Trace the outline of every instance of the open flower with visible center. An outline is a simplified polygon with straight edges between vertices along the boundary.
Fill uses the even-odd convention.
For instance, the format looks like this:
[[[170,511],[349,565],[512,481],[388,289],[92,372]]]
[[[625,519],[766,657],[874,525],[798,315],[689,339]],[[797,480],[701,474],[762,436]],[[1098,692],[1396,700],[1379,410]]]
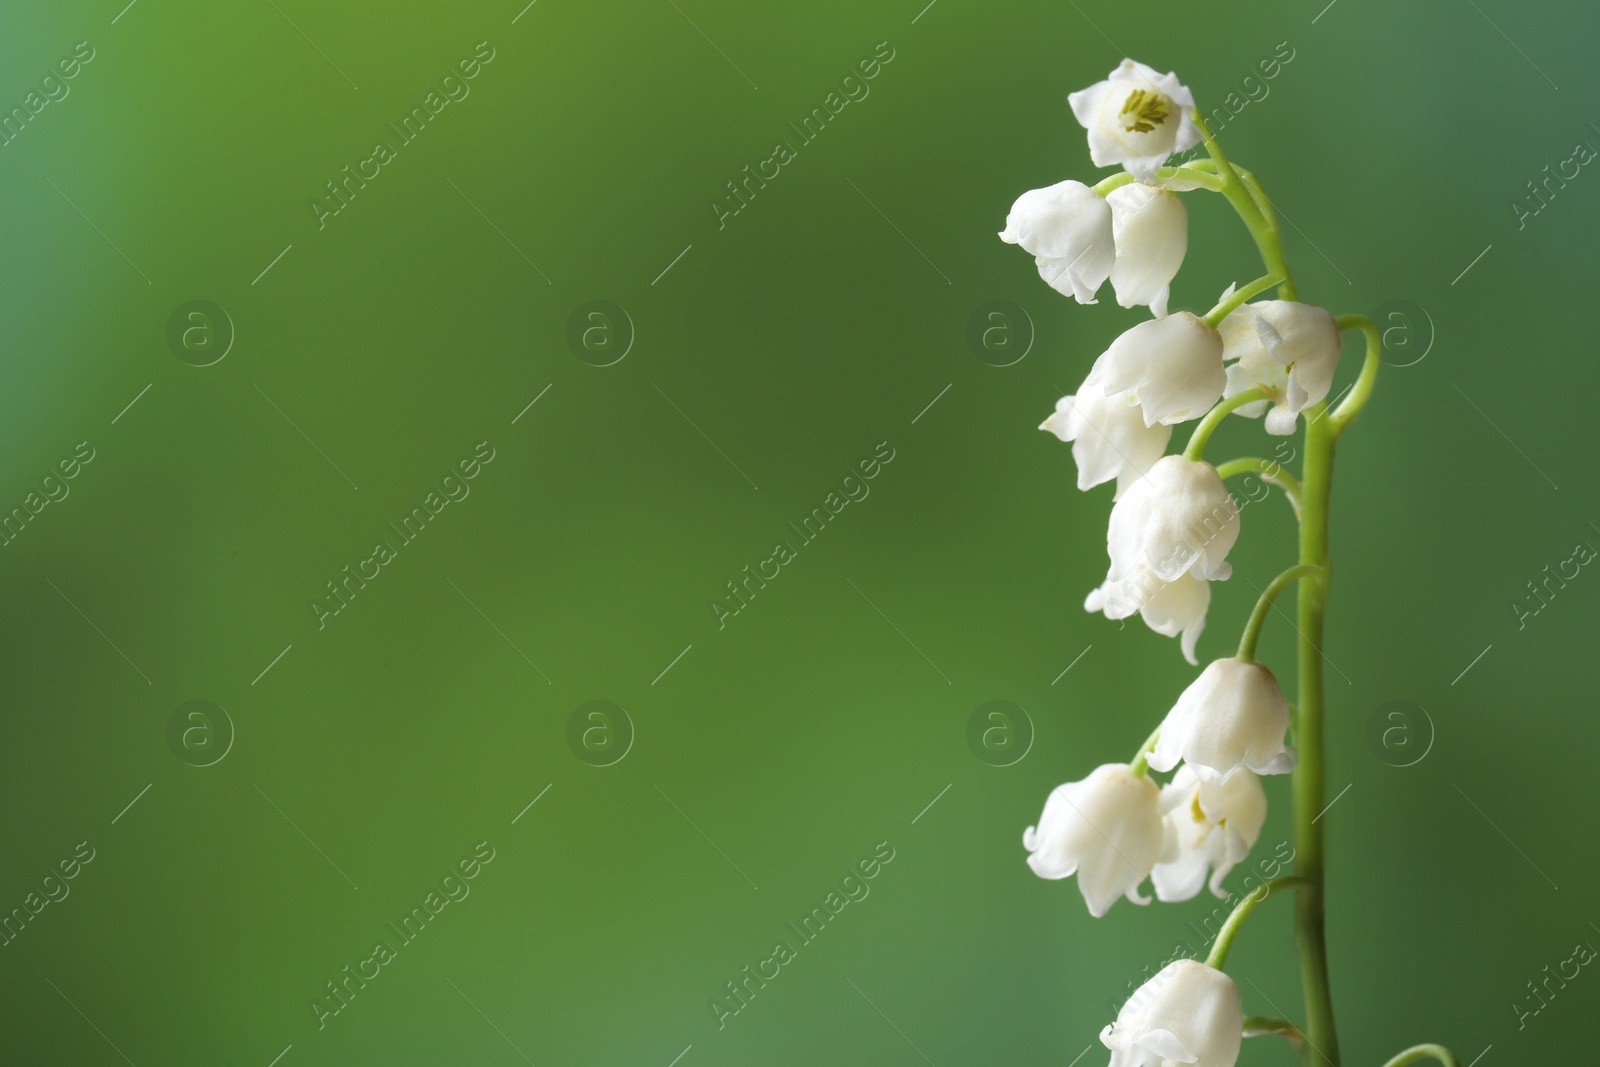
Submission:
[[[1230,657],[1213,661],[1181,695],[1164,720],[1157,743],[1149,757],[1149,766],[1159,771],[1171,771],[1181,761],[1191,766],[1203,782],[1218,784],[1240,767],[1262,774],[1285,774],[1293,770],[1297,754],[1285,742],[1290,716],[1289,703],[1272,673],[1264,666]]]
[[[1092,373],[1075,394],[1057,401],[1056,410],[1039,428],[1055,434],[1062,442],[1073,442],[1072,454],[1078,469],[1077,488],[1086,490],[1113,479],[1117,480],[1118,497],[1134,479],[1140,478],[1164,453],[1171,435],[1170,427],[1162,424],[1147,425],[1135,398],[1127,392],[1108,394]]]
[[[1096,304],[1095,294],[1112,272],[1116,256],[1112,212],[1106,200],[1082,183],[1068,179],[1049,187],[1028,191],[1016,200],[1007,217],[1005,229],[998,234],[1003,242],[1018,245],[1036,257],[1036,265],[1042,278],[1059,292],[1085,304]]]
[[[1154,463],[1143,477],[1134,482],[1113,506],[1108,525],[1109,581],[1120,582],[1136,578],[1142,568],[1149,568],[1161,581],[1171,582],[1186,574],[1209,581],[1228,579],[1232,570],[1225,558],[1238,538],[1240,527],[1239,509],[1212,465],[1171,454]]]
[[[1023,839],[1031,869],[1043,879],[1061,879],[1076,874],[1081,892],[1092,916],[1102,917],[1120,895],[1142,905],[1150,901],[1137,890],[1158,861],[1168,857],[1169,849],[1159,805],[1159,788],[1148,777],[1134,774],[1128,764],[1103,764],[1083,780],[1060,785],[1049,795],[1037,826],[1026,829]]]
[[[1092,162],[1100,167],[1121,165],[1141,180],[1149,180],[1171,154],[1187,150],[1200,142],[1201,133],[1188,114],[1195,105],[1191,91],[1180,83],[1175,73],[1160,74],[1151,67],[1126,58],[1101,82],[1069,95],[1069,104],[1076,118],[1087,131]]]
[[[1155,316],[1166,317],[1171,283],[1182,263],[1187,249],[1187,212],[1180,198],[1173,193],[1141,184],[1129,184],[1111,191],[1105,198],[1112,211],[1115,257],[1110,276],[1120,307],[1148,305]]]
[[[1181,636],[1182,654],[1190,664],[1199,665],[1195,654],[1197,642],[1204,629],[1211,597],[1210,583],[1186,573],[1169,582],[1163,581],[1148,566],[1142,566],[1125,578],[1114,581],[1109,579],[1085,598],[1084,609],[1091,612],[1103,612],[1108,619],[1121,620],[1137,612],[1152,631],[1167,637]]]
[[[1224,347],[1221,335],[1203,320],[1187,311],[1141,322],[1118,336],[1096,360],[1090,375],[1109,393],[1130,392],[1140,405],[1147,425],[1161,423],[1169,425],[1200,418],[1221,398],[1228,379],[1223,360]]]
[[[1245,859],[1258,838],[1267,816],[1267,798],[1256,774],[1242,767],[1217,784],[1205,783],[1192,768],[1185,764],[1161,791],[1161,808],[1178,850],[1177,859],[1155,866],[1151,877],[1158,899],[1165,902],[1185,901],[1197,896],[1210,871],[1209,889],[1219,898],[1227,898],[1221,883],[1234,866]]]
[[[1263,386],[1273,394],[1275,401],[1268,412],[1268,401],[1253,402],[1236,409],[1236,413],[1254,418],[1266,412],[1265,429],[1276,436],[1293,434],[1299,413],[1327,396],[1341,355],[1342,341],[1332,314],[1320,307],[1291,301],[1271,300],[1241,306],[1226,317],[1218,328],[1224,343],[1223,359],[1228,362],[1225,394],[1230,397],[1255,386]]]
[[[1242,1007],[1237,985],[1225,973],[1192,959],[1180,959],[1168,965],[1135,991],[1119,1012],[1116,1021],[1101,1032],[1100,1039],[1112,1052],[1109,1067],[1234,1067],[1240,1054],[1243,1035]]]

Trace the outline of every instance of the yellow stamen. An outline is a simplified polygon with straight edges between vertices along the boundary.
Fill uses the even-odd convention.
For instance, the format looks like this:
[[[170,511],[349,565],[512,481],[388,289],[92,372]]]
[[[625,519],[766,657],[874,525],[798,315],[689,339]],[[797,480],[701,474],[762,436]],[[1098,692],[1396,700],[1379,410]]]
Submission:
[[[1168,101],[1161,93],[1137,88],[1131,92],[1126,99],[1120,113],[1125,129],[1130,132],[1149,133],[1169,118]]]

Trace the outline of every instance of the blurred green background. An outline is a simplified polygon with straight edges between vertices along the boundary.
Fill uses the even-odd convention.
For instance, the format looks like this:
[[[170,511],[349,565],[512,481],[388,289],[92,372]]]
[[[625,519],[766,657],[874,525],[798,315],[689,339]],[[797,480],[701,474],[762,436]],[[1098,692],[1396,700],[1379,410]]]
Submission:
[[[1591,325],[1600,184],[1588,165],[1533,206],[1527,186],[1599,139],[1592,6],[1502,3],[1160,5],[926,2],[751,6],[714,0],[348,5],[69,2],[5,6],[0,106],[23,109],[1,151],[0,507],[29,513],[0,553],[4,593],[0,910],[61,891],[0,948],[0,1059],[23,1064],[885,1064],[1099,1064],[1112,1001],[1202,924],[1214,901],[1086,914],[1075,884],[1034,879],[1019,841],[1052,786],[1129,755],[1192,675],[1172,642],[1080,610],[1102,575],[1109,488],[1078,494],[1069,449],[1035,427],[1138,311],[1072,305],[994,235],[1020,191],[1095,172],[1064,100],[1128,55],[1180,74],[1208,110],[1233,105],[1220,139],[1276,196],[1305,300],[1386,318],[1394,363],[1341,455],[1334,503],[1329,782],[1330,952],[1347,1064],[1375,1064],[1412,1042],[1437,1039],[1489,1067],[1586,1053],[1600,978],[1576,978],[1534,1016],[1528,986],[1599,934],[1593,842],[1597,580],[1581,574],[1539,604],[1526,588],[1600,536],[1589,426],[1600,377]],[[885,841],[893,862],[722,1029],[709,1004]],[[1259,273],[1248,239],[1223,204],[1195,197],[1174,307],[1208,308],[1224,285]],[[1232,957],[1249,1011],[1301,1016],[1288,903],[1260,909]],[[311,1004],[484,841],[494,860],[323,1027]],[[1236,575],[1259,586],[1291,560],[1292,519],[1277,499],[1247,507]],[[996,768],[968,748],[969,717],[992,699],[1025,708],[1033,737],[1020,761]],[[1034,343],[1012,366],[968,345],[968,319],[991,299],[1026,309]],[[879,448],[894,456],[810,545],[789,530]],[[722,628],[711,604],[782,539],[798,556]],[[382,138],[396,153],[322,228],[309,204]],[[1217,587],[1202,657],[1230,652],[1255,593],[1239,579]],[[791,129],[876,51],[893,56],[810,144]],[[310,604],[381,540],[397,554],[321,628]],[[797,156],[720,227],[714,202],[781,141]],[[456,94],[409,144],[387,127],[451,86]],[[1287,782],[1276,781],[1257,860],[1288,836]],[[410,545],[386,525],[465,485]],[[1405,736],[1373,744],[1370,721],[1389,700],[1410,702]],[[1232,419],[1211,454],[1259,452],[1258,426]],[[1262,654],[1290,678],[1293,634],[1272,624]],[[1258,1039],[1242,1063],[1293,1063],[1281,1040]],[[493,57],[467,82],[442,82],[476,48]],[[74,78],[41,83],[85,41]],[[443,481],[485,441],[474,479]],[[86,842],[74,879],[44,882]],[[1268,82],[1257,65],[1292,52]]]

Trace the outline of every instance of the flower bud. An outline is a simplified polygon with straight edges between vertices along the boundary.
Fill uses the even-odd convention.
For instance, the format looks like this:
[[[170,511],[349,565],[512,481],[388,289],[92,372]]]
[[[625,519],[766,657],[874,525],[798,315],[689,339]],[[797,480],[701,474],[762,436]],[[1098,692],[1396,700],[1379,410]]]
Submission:
[[[1226,974],[1193,959],[1180,959],[1168,965],[1135,991],[1119,1012],[1116,1021],[1103,1030],[1099,1039],[1112,1051],[1110,1067],[1234,1067],[1242,1050],[1243,1018],[1238,986]]]
[[[1140,184],[1130,184],[1111,191],[1105,198],[1111,208],[1116,254],[1110,276],[1119,304],[1125,308],[1147,304],[1156,317],[1166,317],[1171,283],[1182,263],[1187,249],[1187,212],[1181,200],[1173,193]]]
[[[1218,332],[1190,312],[1182,312],[1140,323],[1121,334],[1096,361],[1090,375],[1107,393],[1130,392],[1139,402],[1147,425],[1177,423],[1200,418],[1222,397],[1227,381],[1223,360],[1224,343]]]
[[[1224,580],[1232,574],[1226,559],[1240,532],[1239,509],[1212,465],[1171,454],[1156,462],[1143,477],[1132,484],[1114,506],[1109,519],[1107,543],[1111,563],[1107,580],[1122,581],[1135,577],[1143,566],[1149,568],[1161,580],[1170,582],[1187,573],[1204,580]]]
[[[1292,771],[1297,755],[1285,742],[1290,716],[1289,703],[1271,672],[1261,664],[1226,658],[1213,661],[1180,696],[1162,724],[1160,735],[1148,762],[1155,771],[1171,771],[1181,760],[1193,767],[1200,780],[1217,785],[1238,768],[1246,768],[1258,774],[1283,774]]]
[[[1080,304],[1096,304],[1095,294],[1113,270],[1115,254],[1111,208],[1105,200],[1082,182],[1067,180],[1043,189],[1030,190],[1018,198],[1008,214],[1005,229],[998,234],[1003,242],[1018,245],[1035,256],[1040,276],[1061,294],[1074,297]]]

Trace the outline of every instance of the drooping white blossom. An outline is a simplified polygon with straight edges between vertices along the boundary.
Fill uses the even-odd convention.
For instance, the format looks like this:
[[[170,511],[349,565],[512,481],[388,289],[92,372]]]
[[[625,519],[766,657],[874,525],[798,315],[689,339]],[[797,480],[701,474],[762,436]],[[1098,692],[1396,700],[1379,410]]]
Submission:
[[[1257,776],[1245,767],[1236,770],[1220,783],[1205,783],[1189,765],[1182,765],[1171,782],[1161,789],[1161,808],[1178,851],[1176,858],[1153,868],[1152,879],[1158,899],[1167,902],[1187,901],[1198,894],[1211,870],[1209,889],[1219,898],[1227,897],[1221,882],[1236,864],[1245,859],[1259,836],[1267,815],[1267,798]]]
[[[1073,443],[1072,454],[1078,469],[1077,487],[1086,490],[1113,479],[1117,481],[1117,497],[1134,480],[1143,475],[1164,454],[1171,435],[1171,427],[1164,425],[1147,426],[1140,408],[1130,392],[1108,394],[1092,374],[1080,387],[1077,393],[1057,401],[1056,411],[1039,427],[1056,435],[1061,441]]]
[[[1254,418],[1266,411],[1265,430],[1276,435],[1293,434],[1299,413],[1327,396],[1341,355],[1341,337],[1332,315],[1321,307],[1290,301],[1272,300],[1243,305],[1228,315],[1218,327],[1224,342],[1224,360],[1228,362],[1225,395],[1232,396],[1255,386],[1264,386],[1275,398],[1269,412],[1267,401],[1253,402],[1235,410],[1239,414]]]
[[[1180,198],[1171,192],[1136,183],[1122,186],[1107,194],[1106,199],[1112,211],[1116,258],[1109,276],[1121,307],[1148,305],[1155,316],[1166,317],[1171,283],[1182,263],[1187,249],[1187,212]]]
[[[1133,993],[1119,1012],[1116,1021],[1101,1032],[1101,1042],[1112,1051],[1109,1067],[1235,1067],[1240,1053],[1243,1034],[1243,1015],[1238,987],[1226,974],[1193,959],[1180,959],[1168,965]]]
[[[1146,776],[1134,774],[1128,764],[1104,764],[1082,780],[1061,785],[1050,793],[1037,826],[1026,829],[1023,839],[1031,869],[1041,877],[1055,880],[1077,874],[1079,888],[1092,916],[1102,917],[1121,895],[1141,905],[1150,901],[1137,890],[1158,861],[1168,857],[1166,831],[1159,807],[1159,788]]]
[[[1051,287],[1083,304],[1096,304],[1095,294],[1113,270],[1116,256],[1111,208],[1104,198],[1082,183],[1068,179],[1047,188],[1030,190],[1017,199],[1007,216],[1005,229],[998,234],[1003,242],[1019,245],[1034,256],[1040,275]]]
[[[1118,336],[1096,361],[1091,373],[1108,393],[1131,392],[1140,405],[1147,424],[1173,424],[1199,418],[1221,398],[1228,380],[1223,361],[1223,340],[1218,332],[1190,312],[1181,312],[1139,323]]]
[[[1211,465],[1172,454],[1154,463],[1143,477],[1134,482],[1113,506],[1108,525],[1107,545],[1110,562],[1108,581],[1123,582],[1138,577],[1141,568],[1147,568],[1162,580],[1171,582],[1186,574],[1209,581],[1224,580],[1232,574],[1226,557],[1240,534],[1238,506]]]
[[[1218,784],[1238,768],[1246,768],[1258,774],[1285,774],[1294,768],[1296,752],[1285,744],[1290,717],[1289,703],[1271,672],[1264,666],[1230,657],[1213,661],[1183,692],[1164,720],[1157,743],[1147,762],[1158,771],[1171,771],[1181,761],[1191,766],[1203,782]]]
[[[1181,652],[1189,663],[1199,665],[1195,653],[1197,642],[1204,629],[1211,597],[1210,583],[1186,573],[1169,582],[1163,581],[1148,566],[1138,568],[1127,577],[1115,581],[1108,579],[1086,597],[1084,608],[1091,612],[1103,612],[1108,619],[1121,620],[1138,612],[1150,629],[1166,637],[1181,636]]]
[[[1091,158],[1096,167],[1121,165],[1141,180],[1149,180],[1171,154],[1187,150],[1200,142],[1201,133],[1188,114],[1195,104],[1190,90],[1180,83],[1175,73],[1162,74],[1141,63],[1126,58],[1103,81],[1068,96],[1074,115],[1087,132]]]

